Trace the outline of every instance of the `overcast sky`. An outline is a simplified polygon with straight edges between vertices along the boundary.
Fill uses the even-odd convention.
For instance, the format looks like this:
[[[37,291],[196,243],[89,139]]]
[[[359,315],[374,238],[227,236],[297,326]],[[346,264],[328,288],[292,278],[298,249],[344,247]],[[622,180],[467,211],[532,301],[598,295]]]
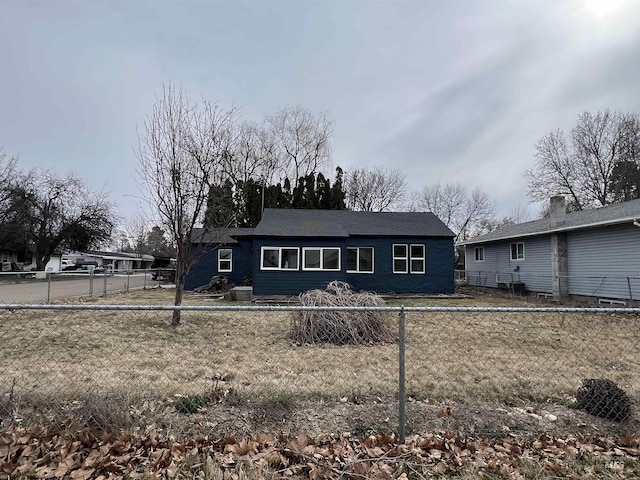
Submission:
[[[334,123],[334,164],[344,168],[381,165],[404,171],[411,191],[436,183],[460,182],[471,188],[478,186],[497,200],[500,213],[507,214],[514,205],[528,205],[523,171],[533,165],[535,142],[555,128],[570,130],[581,112],[606,109],[640,113],[640,0],[227,0],[195,1],[163,0],[0,0],[0,146],[7,155],[19,155],[22,168],[40,167],[78,174],[94,189],[108,191],[124,216],[134,213],[136,201],[136,128],[142,126],[164,82],[180,84],[190,97],[212,100],[224,107],[239,106],[243,119],[259,121],[287,106],[300,106],[315,113],[325,111]]]

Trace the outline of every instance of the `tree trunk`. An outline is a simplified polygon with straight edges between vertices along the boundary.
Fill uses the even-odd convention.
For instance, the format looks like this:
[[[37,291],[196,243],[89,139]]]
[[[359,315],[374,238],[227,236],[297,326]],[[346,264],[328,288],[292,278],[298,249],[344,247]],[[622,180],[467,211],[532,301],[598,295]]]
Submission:
[[[181,259],[178,259],[176,267],[176,287],[174,303],[175,306],[181,306],[183,297],[184,289],[184,285],[186,278],[184,263]],[[181,321],[181,310],[174,310],[172,318],[172,326],[178,326]]]
[[[177,281],[176,288],[174,306],[181,306],[184,288],[183,289],[183,284],[179,285]],[[181,321],[181,310],[174,310],[172,318],[172,326],[178,326]]]

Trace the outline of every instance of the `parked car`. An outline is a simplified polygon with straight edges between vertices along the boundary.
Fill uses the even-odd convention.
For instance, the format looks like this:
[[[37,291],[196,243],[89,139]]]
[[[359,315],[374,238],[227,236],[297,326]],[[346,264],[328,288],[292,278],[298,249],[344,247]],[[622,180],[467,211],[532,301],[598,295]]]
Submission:
[[[95,273],[99,273],[105,270],[95,261],[80,261],[73,263],[72,262],[63,260],[63,264],[62,271],[79,271],[84,272],[91,271],[95,271]]]
[[[62,271],[75,270],[78,268],[75,263],[70,260],[66,260],[64,258],[61,262],[61,269]]]

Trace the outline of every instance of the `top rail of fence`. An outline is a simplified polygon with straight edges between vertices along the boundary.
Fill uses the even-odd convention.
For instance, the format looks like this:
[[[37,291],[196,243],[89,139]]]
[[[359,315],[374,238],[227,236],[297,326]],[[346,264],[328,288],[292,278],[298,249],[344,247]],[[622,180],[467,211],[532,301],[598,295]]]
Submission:
[[[178,306],[170,305],[112,305],[106,304],[76,305],[66,304],[62,305],[46,304],[0,304],[0,310],[49,310],[72,311],[184,311],[209,312],[240,311],[258,312],[271,311],[374,311],[401,312],[455,312],[516,313],[539,312],[562,313],[615,313],[640,314],[640,307],[603,307],[599,306],[585,307],[509,307],[491,306],[485,307],[461,306],[332,306],[260,305],[229,305],[207,306],[182,305]]]

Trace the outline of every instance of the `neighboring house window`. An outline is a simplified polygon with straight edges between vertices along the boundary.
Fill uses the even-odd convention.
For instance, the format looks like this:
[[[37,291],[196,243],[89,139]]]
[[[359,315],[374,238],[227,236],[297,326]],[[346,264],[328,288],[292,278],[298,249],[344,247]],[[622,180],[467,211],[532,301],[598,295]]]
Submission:
[[[393,244],[393,273],[425,273],[426,269],[426,264],[425,245],[419,244],[408,245],[404,244]]]
[[[374,273],[374,251],[373,247],[347,247],[347,272],[352,273]]]
[[[511,260],[523,260],[525,257],[525,251],[524,242],[518,242],[516,243],[511,243],[510,248],[511,246]]]
[[[218,251],[218,272],[227,273],[232,271],[232,250],[227,248],[219,248]]]
[[[303,248],[303,270],[319,270],[340,271],[340,248],[332,247],[325,248]]]
[[[298,270],[299,266],[299,248],[279,247],[262,247],[261,252],[261,270]]]
[[[475,247],[475,261],[478,262],[484,262],[484,247]]]

